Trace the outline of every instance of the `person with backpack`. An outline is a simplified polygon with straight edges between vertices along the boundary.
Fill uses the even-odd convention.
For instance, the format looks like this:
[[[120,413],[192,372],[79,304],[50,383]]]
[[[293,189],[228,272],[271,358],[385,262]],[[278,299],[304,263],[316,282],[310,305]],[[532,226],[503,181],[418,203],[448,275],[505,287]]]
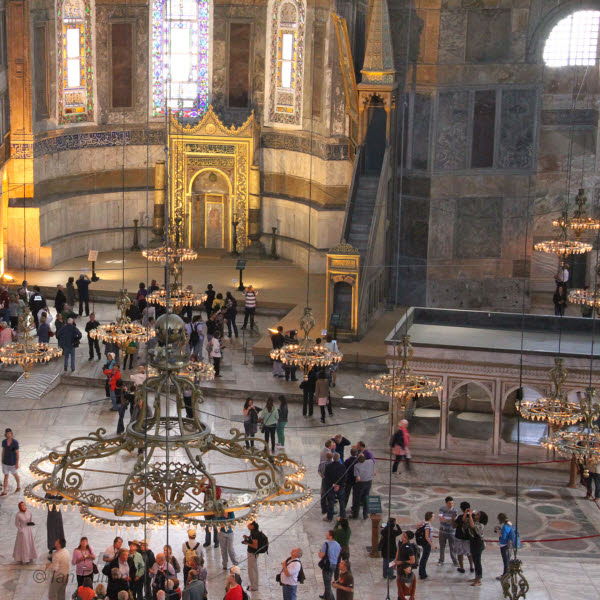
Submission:
[[[297,594],[297,587],[299,583],[304,583],[304,575],[302,565],[300,559],[304,552],[299,548],[294,548],[291,552],[290,557],[282,562],[282,569],[277,579],[282,587],[283,600],[296,600]]]
[[[499,534],[499,543],[501,555],[503,563],[503,571],[502,575],[497,577],[496,580],[500,580],[507,574],[511,548],[519,547],[518,537],[517,533],[511,522],[508,519],[507,515],[503,513],[500,513],[496,516],[500,525],[495,528],[495,532]]]
[[[184,556],[183,565],[183,574],[184,582],[186,582],[188,578],[188,574],[191,569],[189,565],[191,559],[195,556],[199,558],[203,557],[203,551],[200,543],[196,541],[196,535],[197,533],[195,528],[188,529],[188,540],[182,544],[182,551]]]
[[[422,580],[428,577],[426,570],[427,561],[431,552],[434,548],[433,543],[433,534],[431,520],[433,519],[434,513],[430,511],[425,512],[424,521],[419,524],[415,532],[415,540],[417,544],[423,548],[422,556],[419,562],[419,576]]]
[[[396,518],[390,517],[381,532],[380,540],[378,545],[378,549],[381,553],[383,561],[383,579],[395,579],[394,568],[389,566],[390,562],[395,559],[396,551],[396,538],[402,534],[402,530],[396,522]]]
[[[455,532],[455,549],[459,566],[456,570],[460,573],[465,573],[464,564],[464,556],[467,556],[470,567],[470,572],[473,573],[474,569],[473,560],[470,551],[470,532],[468,526],[468,516],[466,512],[470,507],[470,502],[462,501],[460,507],[462,514],[457,517],[454,522]]]
[[[395,559],[395,566],[401,569],[403,564],[407,564],[414,568],[418,566],[417,554],[418,550],[417,545],[411,542],[414,537],[414,533],[409,530],[406,531],[402,532],[400,541],[397,548]],[[398,597],[401,597],[400,592]]]
[[[325,600],[334,600],[332,589],[332,577],[340,556],[341,551],[341,547],[339,543],[335,541],[335,534],[333,530],[329,530],[326,535],[326,539],[322,546],[318,555],[320,559],[318,565],[322,572],[324,587],[324,593],[318,597]]]
[[[262,553],[268,553],[268,538],[259,528],[257,521],[250,521],[247,526],[250,532],[250,536],[244,534],[242,544],[247,545],[247,555],[248,573],[250,584],[247,588],[248,591],[257,591],[259,584],[258,555]]]

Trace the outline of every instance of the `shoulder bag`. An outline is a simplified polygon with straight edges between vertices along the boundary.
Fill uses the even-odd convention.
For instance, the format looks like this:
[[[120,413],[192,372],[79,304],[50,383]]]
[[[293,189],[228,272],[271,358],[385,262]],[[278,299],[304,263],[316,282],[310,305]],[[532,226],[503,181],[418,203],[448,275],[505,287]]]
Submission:
[[[326,553],[324,557],[320,559],[319,563],[318,564],[319,568],[323,570],[331,570],[331,564],[328,555],[328,544],[326,541]]]

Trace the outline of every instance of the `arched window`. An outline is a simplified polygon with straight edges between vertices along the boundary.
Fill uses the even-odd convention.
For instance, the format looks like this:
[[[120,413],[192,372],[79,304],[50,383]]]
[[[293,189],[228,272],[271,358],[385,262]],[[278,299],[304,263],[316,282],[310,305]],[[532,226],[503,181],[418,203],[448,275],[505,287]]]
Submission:
[[[94,112],[93,85],[92,34],[92,17],[91,0],[57,0],[58,84],[58,117],[59,123],[83,122],[93,120]]]
[[[152,80],[152,116],[164,115],[166,106],[187,118],[196,118],[202,116],[209,104],[209,64],[210,22],[210,0],[153,0],[152,19],[152,63],[153,67]]]
[[[552,67],[596,65],[598,58],[598,43],[600,23],[600,11],[578,11],[559,21],[552,30],[546,41],[543,54],[545,64]]]
[[[267,123],[301,126],[304,55],[304,44],[306,7],[303,0],[272,0],[270,6],[269,33],[267,39],[267,54],[270,58],[269,73],[267,80],[267,96],[268,100]]]

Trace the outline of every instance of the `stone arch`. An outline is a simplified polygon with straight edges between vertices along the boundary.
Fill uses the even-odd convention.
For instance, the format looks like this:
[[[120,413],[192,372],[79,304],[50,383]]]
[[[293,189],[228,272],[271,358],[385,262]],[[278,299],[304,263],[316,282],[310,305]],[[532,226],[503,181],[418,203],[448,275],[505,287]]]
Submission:
[[[542,62],[542,55],[544,44],[548,36],[556,24],[564,18],[575,12],[589,10],[593,10],[600,11],[600,0],[569,0],[549,9],[538,22],[530,33],[527,45],[526,58],[527,62],[532,63],[537,63]],[[538,9],[540,14],[544,10],[545,0],[540,0]]]
[[[494,434],[494,416],[495,412],[494,391],[494,382],[464,379],[452,382],[448,391],[448,400],[446,408],[448,417],[448,433],[450,439],[468,440],[474,447],[481,446],[481,442],[492,445]],[[465,390],[460,394],[456,393]]]

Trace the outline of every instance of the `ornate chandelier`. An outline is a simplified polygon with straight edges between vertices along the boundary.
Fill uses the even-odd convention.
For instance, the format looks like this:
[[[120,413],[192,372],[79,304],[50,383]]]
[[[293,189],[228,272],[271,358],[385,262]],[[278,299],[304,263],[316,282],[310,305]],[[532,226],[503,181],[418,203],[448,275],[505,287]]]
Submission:
[[[138,342],[145,342],[154,337],[154,330],[150,329],[138,324],[132,323],[130,318],[126,314],[132,302],[127,295],[127,290],[122,288],[116,303],[120,314],[115,323],[100,326],[89,333],[92,338],[101,340],[105,342],[115,343],[123,348],[133,341]]]
[[[169,245],[164,245],[157,248],[143,250],[142,255],[150,261],[157,262],[166,262],[167,260],[188,261],[197,259],[197,252],[189,248],[180,248]]]
[[[215,373],[213,365],[209,363],[194,361],[190,361],[188,365],[177,373],[182,377],[187,377],[195,381],[209,381],[215,379]],[[150,366],[147,369],[148,377],[154,377],[159,375],[158,370]]]
[[[442,384],[426,376],[413,373],[409,365],[414,353],[409,335],[403,335],[400,340],[399,359],[395,358],[390,367],[389,373],[368,379],[365,385],[368,389],[374,390],[396,401],[394,409],[400,413],[404,411],[409,400],[415,396],[430,396],[437,395],[443,388]]]
[[[28,378],[29,372],[35,364],[48,362],[61,356],[63,351],[59,348],[53,347],[46,343],[35,342],[33,334],[36,330],[34,320],[29,308],[27,306],[19,318],[19,330],[22,334],[21,339],[18,341],[7,345],[0,348],[0,362],[8,364],[17,364],[23,369],[25,378]]]
[[[549,424],[558,426],[571,425],[576,423],[582,419],[581,407],[578,403],[569,401],[566,393],[562,388],[567,379],[568,372],[564,367],[564,360],[561,358],[555,358],[555,365],[550,371],[550,378],[552,382],[552,391],[549,397],[541,397],[534,400],[522,400],[518,409],[523,418],[548,422]]]
[[[573,217],[569,217],[568,208],[564,212],[562,217],[553,221],[553,226],[560,228],[561,234],[557,239],[542,241],[534,245],[534,250],[554,254],[564,258],[569,255],[576,254],[583,254],[592,251],[592,244],[580,241],[581,236],[584,232],[594,230],[600,229],[600,221],[586,216],[584,207],[587,199],[581,187],[576,198],[577,208],[574,212]],[[575,236],[575,240],[568,240],[568,230],[573,230]]]
[[[309,334],[315,325],[315,320],[311,308],[305,307],[304,312],[300,320],[300,327],[304,332],[304,338],[297,343],[285,345],[283,348],[273,350],[270,354],[271,359],[282,362],[283,364],[300,367],[303,371],[305,380],[307,379],[310,369],[314,367],[327,367],[335,363],[341,362],[343,355],[341,352],[329,349],[325,346],[321,344],[316,344],[314,340],[310,338]]]
[[[575,199],[578,208],[573,212],[573,217],[569,218],[566,211],[561,218],[553,221],[553,225],[557,227],[569,229],[573,231],[576,239],[578,241],[583,233],[589,231],[596,231],[600,229],[600,220],[587,216],[585,210],[585,206],[588,201],[583,188],[579,188],[578,194]]]
[[[590,306],[596,309],[597,314],[600,314],[600,263],[596,265],[596,287],[594,291],[587,289],[577,288],[569,290],[568,296],[570,301],[576,304]]]
[[[591,464],[600,460],[600,430],[597,423],[600,418],[600,405],[597,400],[595,388],[589,386],[584,397],[580,399],[581,414],[578,429],[574,431],[566,430],[560,430],[542,439],[542,445],[551,450],[555,450],[561,455],[569,458],[573,457],[587,470]]]
[[[78,507],[83,518],[93,524],[127,527],[149,526],[155,528],[169,524],[177,526],[240,526],[256,517],[261,507],[289,509],[310,503],[312,492],[301,481],[305,474],[305,467],[281,453],[273,456],[264,440],[254,439],[256,447],[245,448],[247,437],[237,429],[230,430],[231,438],[218,437],[199,417],[198,407],[203,401],[201,392],[189,378],[177,374],[189,366],[189,353],[183,320],[170,313],[160,317],[156,322],[157,338],[165,346],[154,348],[150,361],[160,375],[145,380],[138,390],[136,400],[142,406],[137,420],[131,422],[123,434],[107,436],[102,428],[83,437],[71,439],[63,452],[54,452],[33,462],[29,468],[38,481],[26,487],[25,496],[36,504]],[[185,391],[191,393],[192,418],[185,417]],[[46,492],[61,496],[61,500],[45,499]],[[217,486],[222,491],[218,499]],[[137,458],[131,465],[131,456]]]

